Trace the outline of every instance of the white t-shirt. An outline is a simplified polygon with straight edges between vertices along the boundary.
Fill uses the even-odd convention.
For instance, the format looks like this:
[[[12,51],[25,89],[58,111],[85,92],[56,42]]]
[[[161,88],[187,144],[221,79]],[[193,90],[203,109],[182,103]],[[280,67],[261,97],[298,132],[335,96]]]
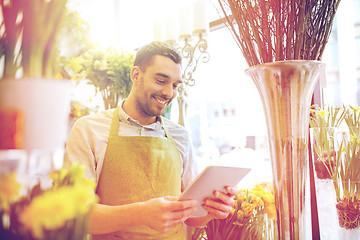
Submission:
[[[82,117],[75,122],[66,145],[65,162],[67,164],[74,162],[84,163],[88,167],[86,173],[88,177],[98,181],[102,168],[110,130],[111,122],[115,109],[111,109],[98,112],[94,114]],[[176,124],[169,120],[162,117],[155,123],[148,125],[142,125],[137,121],[128,116],[120,106],[119,113],[119,136],[146,136],[166,138],[165,133],[161,125],[161,120],[168,130],[174,140],[180,155],[182,166],[182,191],[187,187],[198,174],[197,165],[194,158],[193,148],[187,131],[183,126]]]

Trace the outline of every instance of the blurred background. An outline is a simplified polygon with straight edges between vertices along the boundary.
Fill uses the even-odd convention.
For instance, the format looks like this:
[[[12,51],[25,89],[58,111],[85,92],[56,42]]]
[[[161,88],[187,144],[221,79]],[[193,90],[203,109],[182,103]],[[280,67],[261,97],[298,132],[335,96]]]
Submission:
[[[200,62],[193,74],[195,82],[194,86],[187,88],[187,104],[185,124],[191,134],[201,168],[211,162],[233,163],[250,166],[261,166],[256,174],[259,181],[271,179],[267,139],[266,124],[260,97],[253,82],[244,72],[248,66],[230,32],[225,25],[219,22],[220,15],[218,9],[217,1],[206,1],[206,14],[209,24],[209,28],[205,37],[210,58],[206,63]],[[116,0],[105,0],[101,1],[89,0],[69,0],[69,8],[79,12],[83,20],[89,24],[89,37],[98,43],[101,48],[113,47],[129,51],[133,51],[142,45],[155,39],[154,22],[161,16],[166,17],[166,11],[175,14],[181,8],[180,2],[187,4],[190,8],[193,1],[154,1],[136,0],[132,1]],[[327,65],[320,79],[324,104],[339,106],[343,104],[357,105],[360,99],[360,14],[360,0],[346,0],[341,2],[340,6],[334,21],[333,29],[323,56],[323,62]],[[96,107],[101,108],[101,96],[95,95],[92,85],[74,87],[73,99],[92,108]],[[175,100],[170,115],[171,120],[177,121],[179,114],[179,109]],[[187,21],[193,16],[185,15],[179,21]],[[194,13],[195,19],[198,14]]]
[[[71,79],[71,107],[68,130],[69,132],[75,119],[99,110],[115,106],[126,96],[130,87],[128,73],[115,75],[123,80],[108,79],[104,82],[92,77],[96,72],[115,71],[121,66],[130,70],[133,57],[139,47],[154,40],[170,41],[174,46],[183,47],[186,41],[181,37],[184,32],[184,24],[190,24],[190,31],[201,29],[201,38],[206,40],[206,62],[201,59],[192,71],[193,82],[188,86],[182,96],[185,100],[183,117],[179,112],[180,104],[175,100],[167,116],[177,123],[182,116],[183,125],[189,130],[201,169],[210,163],[233,164],[253,167],[252,175],[259,181],[271,179],[266,124],[260,97],[253,82],[245,73],[248,66],[230,31],[220,19],[218,1],[194,0],[177,1],[173,0],[129,0],[69,0],[67,4],[68,12],[65,27],[59,35],[62,64],[61,77]],[[360,99],[360,10],[360,0],[343,0],[336,15],[332,31],[322,59],[326,66],[319,82],[319,88],[325,104],[340,106],[344,104],[357,105]],[[114,81],[119,92],[111,103],[104,103],[104,96]],[[195,47],[200,36],[197,32],[187,39],[192,46],[195,56],[199,51]],[[104,69],[103,59],[110,61],[111,65]],[[96,65],[98,69],[90,69],[88,64]],[[162,23],[165,33],[159,34]]]

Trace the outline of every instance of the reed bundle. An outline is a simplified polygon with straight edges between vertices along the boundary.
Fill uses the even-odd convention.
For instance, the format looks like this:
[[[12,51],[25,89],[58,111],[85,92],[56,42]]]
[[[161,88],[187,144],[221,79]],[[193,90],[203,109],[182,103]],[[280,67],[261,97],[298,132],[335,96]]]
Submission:
[[[268,62],[287,60],[320,60],[332,28],[332,23],[339,4],[340,0],[218,0],[220,6],[218,11],[223,14],[227,25],[233,35],[245,58],[249,66],[252,66]]]

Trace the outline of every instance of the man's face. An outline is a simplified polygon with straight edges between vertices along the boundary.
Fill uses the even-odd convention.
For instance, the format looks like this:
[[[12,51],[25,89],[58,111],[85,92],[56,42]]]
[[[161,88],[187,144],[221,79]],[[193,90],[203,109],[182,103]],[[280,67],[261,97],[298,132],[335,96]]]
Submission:
[[[170,59],[166,57],[159,55],[153,56],[152,62],[144,71],[140,71],[139,77],[139,81],[137,91],[137,108],[144,117],[152,117],[161,115],[165,112],[167,107],[176,96],[178,91],[178,85],[182,82],[180,65],[175,63]]]

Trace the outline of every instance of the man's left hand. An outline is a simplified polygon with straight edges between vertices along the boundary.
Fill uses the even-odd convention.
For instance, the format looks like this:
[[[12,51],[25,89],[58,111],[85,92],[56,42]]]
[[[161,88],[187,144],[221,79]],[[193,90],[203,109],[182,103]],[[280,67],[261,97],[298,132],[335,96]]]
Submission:
[[[225,187],[226,193],[219,191],[218,190],[214,191],[214,198],[211,198],[205,199],[204,204],[202,205],[204,209],[208,212],[209,217],[217,219],[225,219],[231,212],[234,205],[234,197],[236,193],[236,189],[233,187],[226,186],[228,187]]]
[[[235,202],[234,197],[236,194],[236,188],[227,186],[224,193],[218,190],[213,192],[215,198],[209,198],[205,200],[202,206],[208,213],[208,214],[202,217],[194,218],[190,218],[186,220],[186,224],[190,226],[199,228],[200,227],[204,227],[207,223],[213,219],[225,219],[231,212]]]

